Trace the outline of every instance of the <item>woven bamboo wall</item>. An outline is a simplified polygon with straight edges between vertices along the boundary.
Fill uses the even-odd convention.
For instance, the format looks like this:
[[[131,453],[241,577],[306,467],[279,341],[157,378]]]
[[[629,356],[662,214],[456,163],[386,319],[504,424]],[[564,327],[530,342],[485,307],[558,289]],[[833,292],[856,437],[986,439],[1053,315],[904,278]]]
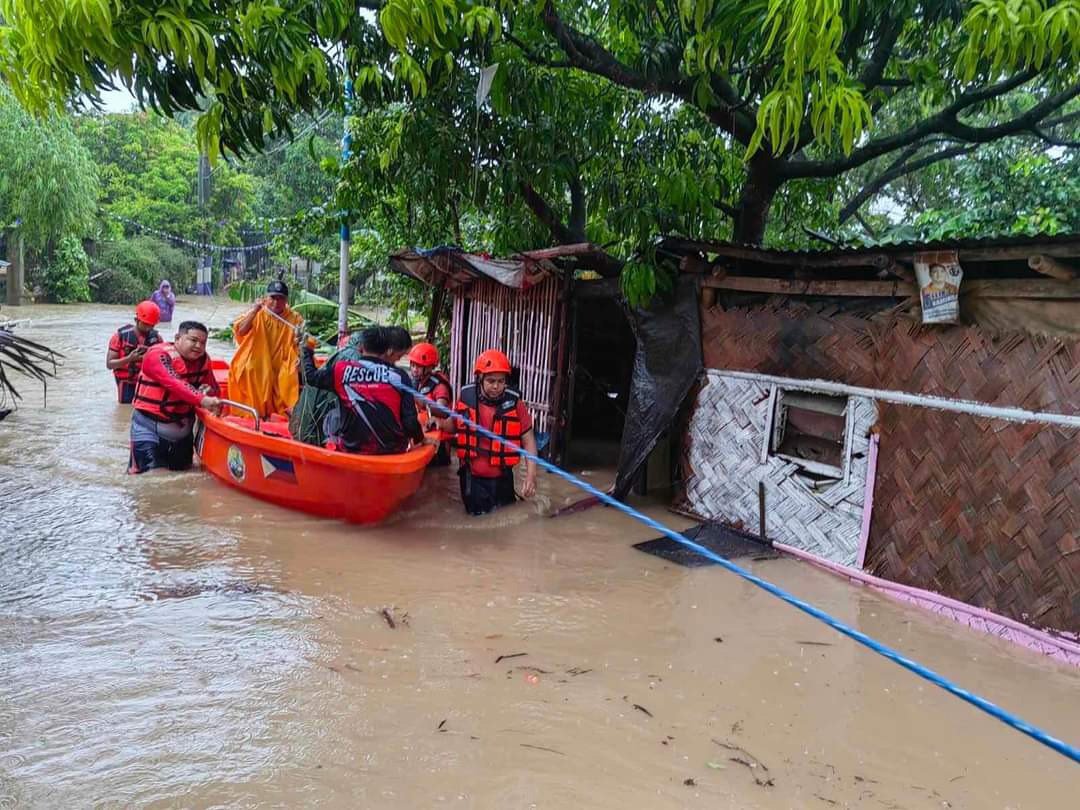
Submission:
[[[457,388],[472,381],[472,362],[481,351],[493,348],[501,349],[521,371],[520,380],[521,392],[532,415],[538,432],[547,432],[554,376],[554,334],[558,304],[559,283],[553,277],[525,291],[516,290],[483,278],[472,283],[464,295],[454,296],[452,315],[450,377]]]
[[[689,422],[684,459],[684,493],[681,507],[695,514],[745,527],[756,532],[759,518],[758,482],[766,483],[767,536],[847,566],[856,564],[865,493],[870,430],[877,417],[874,401],[852,396],[848,406],[854,408],[851,469],[848,478],[822,491],[811,491],[795,474],[798,468],[791,462],[772,456],[762,461],[772,385],[727,377],[709,370],[697,396]]]
[[[943,594],[1037,626],[1080,633],[1080,438],[1074,430],[1038,425],[1021,425],[934,410],[879,404],[880,445],[873,517],[865,567],[876,575]],[[1080,413],[1080,342],[1015,333],[997,337],[970,326],[932,328],[881,314],[855,314],[789,302],[782,306],[723,310],[716,307],[702,311],[705,366],[806,378],[822,378],[863,386],[928,394],[1072,414]]]

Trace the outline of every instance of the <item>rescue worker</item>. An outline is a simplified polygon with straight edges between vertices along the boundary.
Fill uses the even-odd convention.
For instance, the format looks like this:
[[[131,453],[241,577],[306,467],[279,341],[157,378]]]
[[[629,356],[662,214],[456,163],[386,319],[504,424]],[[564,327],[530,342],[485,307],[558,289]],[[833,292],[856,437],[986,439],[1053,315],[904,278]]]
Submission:
[[[362,454],[393,454],[406,452],[411,441],[422,444],[425,440],[411,396],[393,383],[412,387],[408,375],[387,360],[391,348],[386,329],[382,327],[370,327],[361,334],[360,358],[340,354],[321,368],[317,368],[314,361],[314,350],[308,342],[303,347],[304,376],[308,385],[335,392],[338,399],[336,412],[330,414],[325,432],[336,449]]]
[[[196,406],[217,411],[221,403],[217,397],[218,389],[205,348],[208,336],[207,327],[198,322],[186,321],[181,323],[173,343],[161,343],[148,350],[143,361],[134,398],[130,437],[131,443],[129,473],[138,474],[157,468],[184,470],[190,468],[193,458],[193,426]]]
[[[106,367],[112,370],[117,387],[118,401],[123,404],[130,404],[134,396],[140,367],[147,349],[164,341],[154,327],[159,323],[160,315],[159,307],[152,301],[146,300],[137,305],[135,309],[135,322],[121,327],[110,338],[106,360]]]
[[[440,441],[438,452],[429,466],[437,467],[450,466],[449,443],[453,435],[446,430],[449,426],[448,416],[450,412],[452,397],[452,387],[448,377],[438,368],[439,356],[437,348],[431,343],[418,343],[409,351],[410,371],[414,389],[428,399],[443,407],[443,411],[434,410],[422,399],[415,399],[418,415],[425,431],[439,430],[438,437]]]
[[[295,338],[304,319],[290,309],[287,302],[288,287],[283,281],[275,280],[268,283],[266,296],[255,302],[251,308],[234,322],[233,333],[238,349],[230,364],[229,375],[229,398],[255,408],[264,419],[275,413],[284,414],[295,405],[299,397],[300,382],[298,372],[299,356]]]
[[[388,345],[388,351],[386,358],[390,363],[395,365],[408,353],[412,346],[412,339],[410,333],[406,328],[398,326],[383,327]]]
[[[474,367],[477,382],[463,387],[458,396],[455,412],[499,436],[503,441],[495,442],[480,434],[470,425],[455,418],[451,427],[457,454],[461,462],[459,470],[461,496],[466,510],[470,515],[482,515],[515,501],[513,470],[522,457],[510,447],[519,446],[535,456],[537,448],[531,417],[520,393],[507,387],[512,364],[501,351],[489,350],[479,354]],[[536,463],[526,458],[526,471],[521,492],[522,498],[530,498],[536,492]]]

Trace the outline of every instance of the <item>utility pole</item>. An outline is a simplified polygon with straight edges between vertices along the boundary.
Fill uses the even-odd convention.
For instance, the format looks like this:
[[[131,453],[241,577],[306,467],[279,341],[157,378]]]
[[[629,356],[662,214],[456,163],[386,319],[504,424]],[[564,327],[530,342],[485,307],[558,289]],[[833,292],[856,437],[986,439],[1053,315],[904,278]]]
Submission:
[[[351,233],[350,228],[349,211],[343,211],[340,232],[339,295],[338,337],[340,346],[347,338],[348,330],[347,312],[350,299],[350,288],[349,273]],[[352,111],[354,91],[352,79],[346,78],[344,85],[344,130],[342,140],[342,171],[351,156],[352,137],[349,128],[349,117]]]
[[[211,194],[211,170],[209,158],[207,154],[200,152],[198,168],[198,176],[197,185],[199,210],[204,216],[209,205]],[[205,253],[199,258],[196,293],[200,295],[212,295],[212,252],[204,247]],[[209,232],[204,227],[203,234],[203,244],[209,243]]]

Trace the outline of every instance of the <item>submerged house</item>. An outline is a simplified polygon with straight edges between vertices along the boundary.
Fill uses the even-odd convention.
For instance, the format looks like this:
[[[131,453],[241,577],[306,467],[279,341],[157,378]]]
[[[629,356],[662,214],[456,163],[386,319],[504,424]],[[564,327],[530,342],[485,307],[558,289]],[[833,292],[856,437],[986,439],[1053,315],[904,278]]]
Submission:
[[[756,530],[764,517],[768,537],[836,566],[873,575],[913,600],[978,622],[996,621],[1001,634],[1018,633],[1043,643],[1014,624],[1072,634],[1080,631],[1080,235],[805,251],[776,251],[730,244],[667,238],[658,249],[697,279],[703,370],[683,409],[678,451],[681,485],[675,507],[693,515]],[[1080,663],[1080,647],[1060,642]]]
[[[629,312],[620,301],[617,279],[583,279],[577,270],[600,265],[592,245],[572,245],[500,259],[449,249],[398,251],[390,266],[435,288],[436,311],[451,314],[450,376],[457,387],[469,380],[472,357],[489,345],[504,349],[520,364],[521,386],[552,457],[563,462],[599,439],[619,447],[600,463],[618,464],[614,493],[623,497],[633,488],[670,489],[673,509],[766,536],[784,550],[954,618],[1080,664],[1080,433],[1080,235],[797,251],[669,238],[659,244],[656,255],[679,269],[674,294],[643,311]]]

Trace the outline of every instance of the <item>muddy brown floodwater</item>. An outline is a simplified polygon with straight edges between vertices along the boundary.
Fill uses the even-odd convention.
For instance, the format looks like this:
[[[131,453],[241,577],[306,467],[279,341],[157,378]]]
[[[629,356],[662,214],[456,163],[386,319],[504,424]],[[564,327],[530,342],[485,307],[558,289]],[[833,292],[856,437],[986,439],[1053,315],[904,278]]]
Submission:
[[[460,510],[451,473],[431,475],[423,494],[389,524],[371,530],[315,519],[249,499],[200,472],[126,477],[128,408],[117,406],[103,360],[108,335],[128,316],[126,307],[5,307],[5,316],[35,319],[19,331],[68,355],[41,411],[41,393],[25,381],[23,407],[0,425],[0,807],[612,808],[1077,808],[1080,768],[720,569],[683,569],[630,548],[651,532],[604,508],[552,521],[542,515],[574,497],[569,488],[543,474],[539,498],[486,519],[468,520]],[[786,559],[748,563],[751,569],[1072,743],[1080,743],[1080,673]],[[176,317],[199,316],[220,327],[238,308],[229,302],[184,300]],[[653,504],[651,514],[687,526]]]

